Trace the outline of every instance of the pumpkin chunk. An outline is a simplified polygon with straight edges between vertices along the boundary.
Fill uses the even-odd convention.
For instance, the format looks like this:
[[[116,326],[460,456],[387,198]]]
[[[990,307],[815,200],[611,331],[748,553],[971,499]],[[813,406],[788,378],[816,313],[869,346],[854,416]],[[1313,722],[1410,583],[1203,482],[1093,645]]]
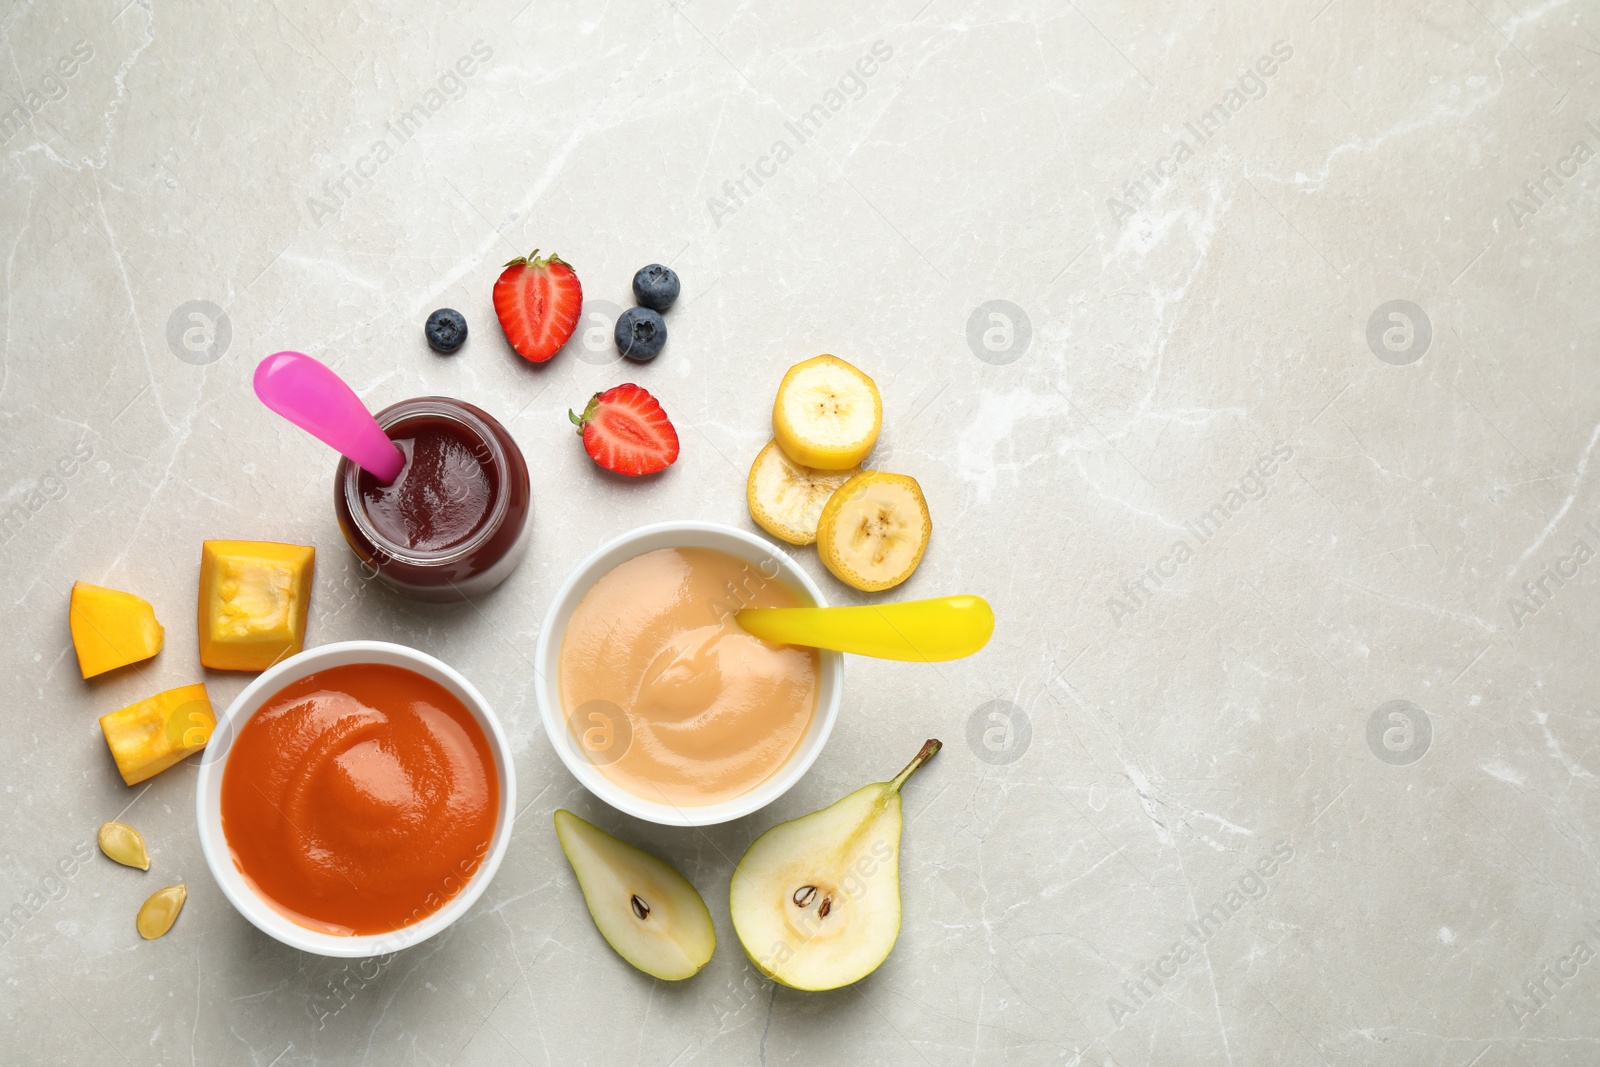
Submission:
[[[164,645],[164,629],[157,620],[152,606],[145,600],[130,593],[77,581],[73,586],[69,607],[70,630],[82,677],[86,679],[155,656]]]
[[[109,748],[125,783],[131,786],[152,777],[205,747],[215,727],[215,718],[204,683],[171,689],[101,717],[99,721]]]
[[[209,669],[259,671],[303,649],[315,552],[313,547],[272,542],[209,540],[203,543],[198,612],[200,662]]]

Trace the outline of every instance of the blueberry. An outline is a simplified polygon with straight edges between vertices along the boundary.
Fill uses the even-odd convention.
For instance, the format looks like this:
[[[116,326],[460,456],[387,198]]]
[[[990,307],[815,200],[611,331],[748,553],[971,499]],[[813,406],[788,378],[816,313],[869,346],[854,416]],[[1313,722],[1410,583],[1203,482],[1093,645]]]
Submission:
[[[437,352],[448,354],[457,351],[465,341],[469,332],[466,321],[459,311],[448,308],[442,308],[433,312],[427,320],[425,327],[425,336],[431,348]]]
[[[666,312],[676,300],[680,292],[680,282],[675,272],[662,264],[651,264],[637,271],[632,282],[633,292],[639,304],[646,308],[659,312]]]
[[[645,362],[653,359],[660,353],[667,339],[666,326],[661,316],[654,310],[642,307],[627,309],[617,320],[614,333],[616,345],[623,356],[638,362]]]

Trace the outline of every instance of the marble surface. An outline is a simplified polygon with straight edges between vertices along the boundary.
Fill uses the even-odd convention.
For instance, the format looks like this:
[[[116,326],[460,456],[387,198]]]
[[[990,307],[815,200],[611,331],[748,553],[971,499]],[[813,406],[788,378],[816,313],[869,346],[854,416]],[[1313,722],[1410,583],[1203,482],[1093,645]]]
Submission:
[[[1578,1065],[1600,1060],[1600,689],[1590,659],[1600,596],[1600,382],[1594,371],[1600,129],[1600,14],[1570,0],[1300,0],[1271,4],[929,2],[482,4],[20,0],[0,15],[3,309],[0,677],[5,678],[0,1061],[6,1064],[1215,1064]],[[750,525],[742,490],[783,368],[825,350],[859,363],[882,385],[886,425],[873,464],[919,478],[937,523],[931,547],[903,594],[981,593],[1001,620],[986,651],[938,668],[852,660],[840,726],[813,771],[770,810],[708,831],[652,829],[606,809],[566,774],[539,726],[529,659],[549,597],[576,560],[619,531],[667,517]],[[190,764],[129,790],[116,778],[95,718],[156,690],[203,679],[224,706],[248,678],[199,668],[192,624],[201,539],[274,538],[318,547],[311,641],[386,638],[439,654],[485,691],[515,742],[522,807],[506,863],[478,906],[446,935],[394,958],[349,964],[301,955],[261,936],[225,903],[197,851]],[[537,513],[532,555],[503,588],[469,607],[418,607],[363,583],[332,519],[330,454],[261,410],[247,384],[256,359],[284,347],[321,355],[376,406],[435,391],[480,403],[505,421],[533,463]],[[811,996],[765,983],[741,954],[725,908],[732,863],[759,831],[892,773],[931,735],[947,748],[908,788],[901,942],[883,968],[856,987]],[[629,970],[595,934],[549,823],[560,805],[663,853],[704,891],[721,941],[704,973],[673,986]],[[537,246],[575,263],[591,302],[584,335],[546,367],[525,366],[499,337],[488,296],[500,263]],[[660,395],[684,440],[678,465],[646,485],[599,477],[571,435],[566,409],[627,378]],[[85,684],[70,652],[65,595],[76,578],[140,592],[167,624],[168,647],[149,663]],[[685,280],[665,354],[650,367],[619,367],[604,335],[636,267],[669,261]],[[155,867],[140,875],[92,852],[94,828],[119,814],[148,836]],[[174,932],[144,944],[132,924],[142,897],[171,880],[191,890]],[[444,304],[463,310],[474,333],[453,359],[426,350],[420,324]],[[798,558],[842,602],[857,602],[805,550]]]

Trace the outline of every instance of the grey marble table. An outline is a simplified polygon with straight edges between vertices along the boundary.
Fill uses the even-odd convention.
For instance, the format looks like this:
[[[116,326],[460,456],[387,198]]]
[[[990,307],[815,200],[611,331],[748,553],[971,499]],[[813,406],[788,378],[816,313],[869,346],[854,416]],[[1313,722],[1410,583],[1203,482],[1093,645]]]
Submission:
[[[483,4],[18,0],[0,14],[3,495],[0,499],[4,785],[0,792],[0,1061],[9,1064],[597,1064],[1576,1065],[1600,1062],[1600,762],[1593,619],[1600,604],[1596,240],[1600,227],[1600,15],[1593,4],[1550,0],[1294,0],[1280,5],[996,2]],[[852,359],[883,387],[886,426],[873,463],[920,479],[937,525],[906,596],[981,593],[1000,618],[987,650],[939,668],[853,659],[839,728],[813,771],[772,809],[704,832],[647,828],[594,801],[564,770],[540,728],[529,657],[550,595],[598,542],[648,520],[698,517],[752,528],[742,493],[781,370],[820,351]],[[506,863],[477,907],[445,935],[394,958],[347,964],[298,954],[257,933],[221,897],[197,849],[191,764],[129,789],[115,775],[95,719],[156,690],[202,680],[224,706],[249,676],[201,670],[192,627],[200,542],[207,537],[275,538],[318,548],[310,641],[386,638],[437,653],[473,679],[499,711],[515,747],[522,806]],[[435,392],[478,402],[506,422],[534,466],[535,545],[507,585],[468,607],[418,607],[363,583],[333,521],[330,454],[261,410],[248,389],[255,360],[288,347],[332,362],[374,406]],[[769,985],[741,954],[725,909],[732,863],[759,831],[896,771],[926,736],[947,748],[908,788],[902,938],[884,967],[858,986],[812,996]],[[628,969],[595,934],[549,823],[561,806],[659,850],[703,889],[721,941],[704,973],[673,986]],[[590,298],[583,332],[548,366],[531,368],[504,345],[488,297],[501,263],[538,246],[576,264]],[[594,391],[631,377],[661,397],[684,439],[678,465],[648,485],[597,476],[566,419]],[[70,650],[65,596],[75,578],[140,592],[167,623],[168,647],[149,663],[85,684]],[[637,266],[669,261],[685,280],[665,354],[647,367],[620,367],[604,333]],[[95,827],[120,814],[151,841],[151,873],[118,868],[91,850]],[[167,938],[141,942],[133,910],[167,881],[188,882],[188,908]],[[420,326],[439,305],[462,309],[473,336],[451,359],[427,351]],[[858,602],[806,550],[797,556],[840,602]]]

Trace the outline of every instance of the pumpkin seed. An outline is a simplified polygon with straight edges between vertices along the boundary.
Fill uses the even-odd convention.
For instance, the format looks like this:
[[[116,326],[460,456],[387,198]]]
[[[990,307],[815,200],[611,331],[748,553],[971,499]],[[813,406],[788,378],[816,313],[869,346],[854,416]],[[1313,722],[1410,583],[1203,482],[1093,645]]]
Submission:
[[[144,870],[149,870],[150,859],[141,835],[136,829],[122,822],[110,821],[101,825],[98,832],[99,847],[107,857],[120,864]]]
[[[187,892],[185,883],[163,888],[150,896],[141,907],[137,916],[137,928],[142,937],[148,940],[158,939],[169,931],[180,913],[186,900]]]

